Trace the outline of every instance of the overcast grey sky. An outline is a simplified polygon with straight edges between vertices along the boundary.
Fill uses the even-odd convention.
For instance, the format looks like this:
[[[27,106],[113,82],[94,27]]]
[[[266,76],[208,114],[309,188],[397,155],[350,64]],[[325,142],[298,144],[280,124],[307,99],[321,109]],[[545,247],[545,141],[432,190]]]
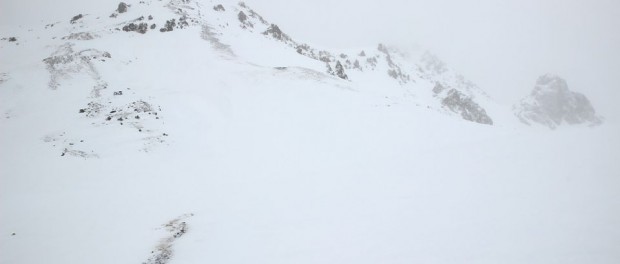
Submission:
[[[556,73],[566,78],[571,89],[587,94],[602,114],[620,114],[615,106],[620,98],[620,0],[479,0],[475,1],[455,0],[394,0],[372,1],[337,0],[245,0],[252,7],[300,41],[313,43],[326,47],[338,47],[342,48],[369,45],[373,46],[380,42],[402,45],[419,44],[434,51],[452,67],[477,83],[501,103],[510,104],[529,93],[537,77],[545,73]]]
[[[342,0],[245,0],[246,3],[299,41],[326,47],[344,48],[375,45],[380,42],[402,46],[410,46],[416,43],[433,51],[453,68],[478,84],[501,103],[510,105],[530,92],[537,77],[546,73],[556,73],[566,78],[571,89],[586,94],[600,113],[608,117],[613,114],[620,115],[620,108],[615,107],[620,99],[620,0],[390,0],[376,1]],[[4,25],[20,23],[38,24],[42,20],[61,20],[80,12],[86,13],[90,10],[108,9],[120,0],[87,1],[73,0],[0,0],[0,23]]]

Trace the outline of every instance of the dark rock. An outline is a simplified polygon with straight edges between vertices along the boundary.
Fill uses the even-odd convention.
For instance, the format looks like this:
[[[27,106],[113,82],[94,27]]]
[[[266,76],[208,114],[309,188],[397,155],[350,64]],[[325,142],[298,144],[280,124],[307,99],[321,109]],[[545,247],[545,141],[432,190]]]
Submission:
[[[328,74],[333,75],[334,75],[334,71],[330,64],[327,62],[326,61],[326,66],[327,70],[326,70]]]
[[[135,31],[137,29],[137,25],[133,23],[130,23],[130,24],[123,26],[122,30],[128,32]]]
[[[166,23],[164,27],[160,29],[160,32],[168,32],[173,31],[175,26],[176,26],[176,21],[177,20],[174,19],[166,21]]]
[[[492,119],[488,116],[484,108],[483,108],[471,99],[470,97],[455,89],[451,89],[447,92],[447,96],[443,98],[441,102],[443,107],[447,108],[453,112],[460,114],[463,119],[474,122],[484,124],[492,125],[493,123]]]
[[[243,23],[245,23],[247,19],[247,15],[242,11],[241,10],[238,14],[238,20]]]
[[[225,11],[225,7],[224,9],[223,5],[219,4],[215,6],[212,8],[216,11]]]
[[[347,80],[348,78],[340,61],[337,61],[335,68],[335,72],[336,76],[337,76],[342,79]]]
[[[179,28],[183,29],[184,27],[188,27],[189,25],[188,21],[186,16],[183,16],[179,18],[179,22],[177,24],[177,28]]]
[[[281,30],[277,25],[273,24],[271,24],[269,28],[264,32],[263,33],[264,35],[268,35],[273,37],[274,38],[279,40],[286,41],[290,40],[290,37],[281,31]]]
[[[150,27],[150,29],[155,29],[156,28],[156,24],[152,24]]]
[[[17,38],[15,37],[9,37],[8,41],[11,42],[16,42],[17,40]]]
[[[128,6],[126,3],[122,2],[121,1],[118,5],[118,7],[116,11],[119,13],[123,13],[127,12]]]
[[[130,32],[137,32],[143,34],[147,32],[148,30],[148,25],[147,23],[143,23],[137,24],[131,23],[127,25],[125,25],[122,29],[123,31]]]
[[[84,17],[83,16],[82,14],[81,14],[79,14],[75,16],[70,20],[71,25],[72,24],[73,24],[78,20]]]
[[[140,23],[138,26],[138,29],[135,31],[142,34],[145,34],[148,30],[148,24],[146,23]]]

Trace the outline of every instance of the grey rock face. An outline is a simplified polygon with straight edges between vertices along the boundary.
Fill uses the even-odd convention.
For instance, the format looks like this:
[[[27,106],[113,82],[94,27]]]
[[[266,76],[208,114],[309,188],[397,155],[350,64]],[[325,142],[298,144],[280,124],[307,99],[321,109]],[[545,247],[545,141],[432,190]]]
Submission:
[[[238,19],[241,23],[245,23],[247,19],[248,19],[246,14],[242,11],[241,10],[238,14]]]
[[[212,8],[216,11],[226,11],[223,5],[219,4],[217,5]]]
[[[348,78],[348,77],[344,71],[344,69],[340,61],[337,61],[337,63],[335,67],[335,73],[339,78],[347,80]]]
[[[551,75],[544,75],[538,78],[538,79],[535,87],[529,96],[521,100],[518,104],[513,107],[516,116],[524,123],[529,125],[533,123],[538,123],[553,129],[565,123],[570,125],[585,124],[592,126],[597,125],[602,123],[602,119],[596,113],[589,100],[583,94],[570,91],[565,80],[557,76]]]
[[[120,2],[118,6],[116,11],[119,13],[123,13],[127,12],[128,5],[126,3],[122,2]]]
[[[73,17],[72,18],[70,21],[71,24],[75,24],[79,19],[83,18],[83,15],[81,14],[79,14]]]
[[[127,25],[125,25],[122,29],[123,31],[130,32],[137,32],[143,34],[144,34],[147,32],[148,28],[148,24],[146,23],[141,23],[137,24],[131,23]]]
[[[475,102],[469,97],[463,93],[455,89],[450,89],[446,92],[446,96],[441,100],[442,106],[454,112],[460,114],[463,119],[481,124],[485,124],[492,125],[493,123],[492,119],[488,116],[484,108],[483,108]],[[433,90],[435,94],[442,93],[446,88],[438,84],[437,84]]]
[[[263,32],[263,35],[267,35],[272,37],[278,40],[285,41],[291,41],[291,38],[286,34],[282,32],[280,28],[276,25],[275,24],[271,24],[267,30]]]

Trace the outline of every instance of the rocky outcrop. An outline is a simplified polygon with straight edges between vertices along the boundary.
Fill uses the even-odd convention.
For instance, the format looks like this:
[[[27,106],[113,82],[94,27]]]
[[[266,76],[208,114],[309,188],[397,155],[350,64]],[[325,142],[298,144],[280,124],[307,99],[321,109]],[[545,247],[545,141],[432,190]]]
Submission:
[[[591,126],[602,124],[602,118],[596,114],[595,110],[586,96],[580,93],[570,91],[565,80],[557,76],[548,74],[539,77],[533,90],[530,95],[523,99],[518,104],[513,107],[516,116],[524,123],[530,125],[535,123],[543,125],[553,129],[564,124],[572,125],[583,124]]]
[[[436,97],[440,98],[442,107],[460,115],[465,120],[471,121],[476,123],[492,125],[493,121],[488,115],[485,110],[470,97],[456,89],[452,88],[447,88],[442,85],[437,83],[433,91]]]
[[[135,32],[139,33],[144,34],[148,31],[149,25],[146,23],[141,23],[137,24],[131,23],[127,25],[125,25],[122,29],[123,31],[130,32]]]
[[[127,12],[128,6],[126,3],[122,2],[120,2],[116,10],[119,13],[123,13]]]
[[[81,14],[79,14],[73,17],[72,18],[70,21],[71,24],[74,24],[79,20],[83,18],[83,15]]]

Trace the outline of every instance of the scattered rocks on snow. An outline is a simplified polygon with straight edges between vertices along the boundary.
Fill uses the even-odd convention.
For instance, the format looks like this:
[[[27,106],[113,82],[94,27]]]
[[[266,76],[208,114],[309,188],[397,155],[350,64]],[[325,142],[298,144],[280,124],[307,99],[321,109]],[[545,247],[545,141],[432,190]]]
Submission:
[[[86,108],[83,108],[79,110],[79,113],[83,113],[84,114],[88,117],[94,117],[98,115],[104,108],[105,107],[101,104],[96,102],[89,102]]]
[[[159,30],[161,31],[159,32],[168,32],[173,31],[175,26],[176,26],[176,20],[174,19],[170,20],[167,20],[165,26]]]
[[[397,80],[402,84],[406,83],[410,81],[410,77],[409,75],[404,73],[400,67],[400,66],[395,63],[394,62],[391,54],[387,48],[387,47],[382,44],[379,44],[378,49],[380,52],[384,53],[389,68],[390,68],[387,73],[391,77]]]
[[[85,159],[92,158],[99,158],[99,156],[95,153],[92,150],[90,153],[85,151],[67,148],[65,148],[61,154],[61,156],[69,156],[85,158]]]
[[[55,147],[57,146],[62,148],[60,156],[63,157],[79,157],[87,159],[90,158],[99,158],[99,156],[93,151],[88,152],[86,151],[75,149],[85,141],[83,140],[76,140],[66,137],[66,133],[63,132],[58,134],[51,134],[44,137],[43,140],[45,142],[51,144]]]
[[[541,124],[553,129],[565,123],[570,125],[585,124],[592,126],[598,125],[602,123],[602,118],[596,114],[595,110],[586,96],[580,93],[570,91],[565,80],[558,76],[548,74],[539,77],[533,90],[530,95],[520,101],[521,102],[513,107],[516,116],[524,123],[529,125],[533,123]]]
[[[130,32],[137,32],[143,34],[145,34],[148,30],[149,27],[147,23],[141,23],[137,24],[133,23],[129,23],[131,24],[125,25],[122,29],[123,31]]]
[[[120,121],[126,120],[133,116],[137,114],[142,113],[152,116],[155,116],[158,120],[158,113],[153,107],[150,103],[140,100],[138,100],[119,108],[115,108],[109,112],[106,116],[106,121],[110,121],[113,119]]]
[[[169,236],[163,238],[156,248],[151,252],[151,256],[142,264],[165,264],[169,262],[172,257],[174,252],[173,249],[174,242],[188,232],[188,227],[187,222],[183,221],[185,219],[194,215],[192,214],[186,214],[167,223],[162,227],[169,233]]]
[[[66,43],[60,46],[51,56],[42,61],[47,65],[47,69],[50,74],[49,88],[54,89],[58,88],[60,84],[60,80],[68,77],[73,74],[83,72],[89,75],[96,80],[100,79],[99,73],[96,70],[92,60],[96,60],[105,61],[105,58],[111,58],[110,53],[93,49],[88,49],[75,52],[73,49],[74,44],[70,43]]]
[[[76,33],[72,33],[69,35],[61,38],[64,40],[91,40],[97,38],[99,38],[99,35],[93,33],[87,32],[80,32]]]
[[[183,29],[184,28],[189,26],[188,17],[184,15],[179,18],[179,22],[177,24],[177,28]]]

